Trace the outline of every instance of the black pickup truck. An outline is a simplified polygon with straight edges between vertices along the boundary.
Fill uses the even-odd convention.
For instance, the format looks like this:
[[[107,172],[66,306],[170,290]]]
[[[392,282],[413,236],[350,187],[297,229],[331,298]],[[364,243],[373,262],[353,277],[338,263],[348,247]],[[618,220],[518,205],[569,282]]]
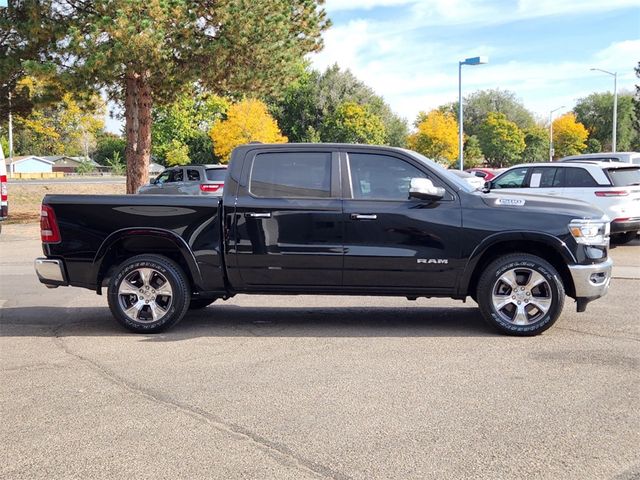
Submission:
[[[49,287],[70,285],[95,290],[99,295],[106,286],[110,309],[118,322],[134,332],[157,332],[176,324],[190,308],[203,308],[218,299],[225,300],[237,294],[398,295],[410,299],[426,297],[474,298],[484,318],[501,332],[517,335],[535,335],[549,328],[561,314],[566,294],[577,301],[577,311],[584,311],[588,302],[604,295],[609,287],[612,263],[608,256],[610,223],[600,210],[580,201],[521,194],[506,194],[478,191],[418,153],[397,148],[339,144],[248,144],[233,151],[222,197],[136,195],[126,196],[47,195],[42,202],[41,232],[45,257],[36,259],[36,270],[40,281]]]

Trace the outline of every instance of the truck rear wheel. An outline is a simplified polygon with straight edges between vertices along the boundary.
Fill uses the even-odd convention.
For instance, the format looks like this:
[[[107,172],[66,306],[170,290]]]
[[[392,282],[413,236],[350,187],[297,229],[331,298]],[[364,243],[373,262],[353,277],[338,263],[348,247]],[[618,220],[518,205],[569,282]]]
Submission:
[[[189,307],[190,294],[187,279],[181,268],[173,261],[163,256],[157,255],[139,255],[129,259],[119,266],[117,271],[111,278],[108,289],[108,302],[112,313],[116,320],[127,329],[137,333],[155,333],[169,328],[177,323],[182,319]]]
[[[553,266],[540,257],[525,253],[506,255],[495,260],[487,266],[480,278],[477,291],[478,303],[484,319],[491,325],[503,333],[520,336],[530,336],[540,334],[552,326],[561,314],[563,308],[565,295],[563,283],[558,273]]]

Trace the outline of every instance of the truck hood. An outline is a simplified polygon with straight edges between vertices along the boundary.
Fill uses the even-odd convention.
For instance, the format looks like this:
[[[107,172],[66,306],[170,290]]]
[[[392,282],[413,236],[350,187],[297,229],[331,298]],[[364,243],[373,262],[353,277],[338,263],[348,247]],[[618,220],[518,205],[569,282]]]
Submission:
[[[518,210],[523,210],[530,211],[534,210],[551,214],[562,214],[576,218],[593,219],[601,219],[605,214],[603,211],[594,205],[579,200],[553,196],[511,192],[500,192],[492,191],[488,193],[479,193],[482,197],[483,202],[490,207],[502,209],[507,209],[511,211]]]

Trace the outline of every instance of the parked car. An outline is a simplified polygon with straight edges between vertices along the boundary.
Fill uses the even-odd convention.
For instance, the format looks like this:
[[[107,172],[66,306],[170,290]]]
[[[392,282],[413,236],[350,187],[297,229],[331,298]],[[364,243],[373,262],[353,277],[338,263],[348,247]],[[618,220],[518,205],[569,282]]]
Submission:
[[[5,159],[2,146],[0,144],[0,233],[2,229],[2,223],[8,216],[8,188],[7,173]]]
[[[449,169],[448,171],[453,174],[470,184],[473,188],[478,189],[482,189],[486,181],[481,178],[473,174],[464,171],[453,169]]]
[[[619,162],[592,162],[577,163],[561,162],[517,165],[509,169],[490,182],[489,188],[504,191],[523,192],[524,188],[533,193],[582,200],[595,205],[604,211],[611,218],[611,242],[622,244],[633,240],[640,229],[640,166]]]
[[[609,258],[609,223],[602,211],[584,202],[541,196],[479,191],[416,152],[398,148],[340,144],[249,144],[234,149],[220,202],[197,196],[128,196],[46,195],[42,205],[41,233],[45,257],[35,259],[39,281],[51,287],[68,285],[87,288],[100,294],[106,285],[109,306],[118,323],[135,332],[157,332],[176,324],[190,308],[203,308],[217,299],[225,300],[237,294],[333,294],[416,297],[447,297],[462,300],[469,296],[477,301],[484,319],[501,332],[520,336],[540,334],[560,317],[566,295],[576,299],[577,311],[584,311],[588,303],[607,293],[613,264]]]
[[[139,194],[189,195],[222,195],[227,167],[226,165],[188,165],[168,168],[164,171],[147,185],[142,186],[138,191]]]
[[[640,153],[636,152],[602,152],[598,153],[594,153],[582,154],[564,157],[558,160],[558,162],[580,162],[585,161],[608,162],[618,162],[636,164],[640,164]]]
[[[485,181],[490,181],[503,171],[506,169],[501,169],[479,168],[471,168],[465,170],[465,171],[483,179]]]

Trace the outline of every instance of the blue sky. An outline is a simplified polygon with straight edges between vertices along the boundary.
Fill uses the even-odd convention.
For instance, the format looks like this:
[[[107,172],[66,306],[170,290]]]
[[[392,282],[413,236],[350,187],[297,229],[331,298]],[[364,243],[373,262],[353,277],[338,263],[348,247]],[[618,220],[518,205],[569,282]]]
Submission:
[[[463,68],[463,95],[479,89],[496,88],[512,90],[540,120],[547,119],[550,110],[565,105],[563,111],[572,109],[578,99],[591,93],[613,90],[613,77],[588,70],[593,67],[618,72],[618,89],[631,91],[637,81],[632,69],[640,59],[640,2],[636,0],[517,0],[512,1],[446,0],[326,0],[325,8],[334,25],[324,34],[325,49],[309,57],[313,66],[321,70],[334,63],[351,71],[386,99],[394,110],[412,122],[419,111],[432,109],[443,103],[457,100],[457,61],[479,55],[489,56],[489,64]]]

